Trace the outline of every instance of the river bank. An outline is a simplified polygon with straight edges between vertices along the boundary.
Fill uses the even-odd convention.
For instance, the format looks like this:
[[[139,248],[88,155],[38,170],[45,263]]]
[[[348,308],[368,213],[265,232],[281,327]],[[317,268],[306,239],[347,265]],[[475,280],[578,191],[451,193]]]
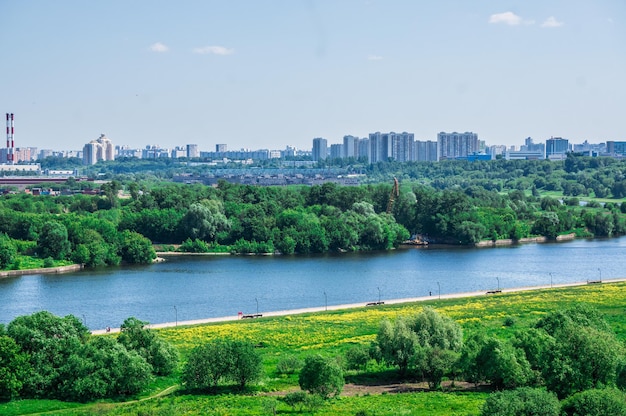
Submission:
[[[20,270],[16,270],[0,271],[0,278],[29,275],[40,274],[57,274],[68,273],[78,271],[83,269],[83,264],[73,264],[71,265],[63,266],[46,268],[26,269]]]
[[[494,291],[479,291],[444,294],[431,294],[427,296],[408,298],[383,300],[380,304],[386,305],[429,301],[443,299],[452,299],[485,296],[492,296],[502,293],[507,293],[569,287],[582,286],[589,284],[608,284],[613,283],[626,282],[626,278],[617,278],[612,279],[567,283],[553,284],[534,286],[510,288]],[[379,307],[377,305],[360,302],[351,304],[331,305],[276,311],[271,311],[262,313],[256,318],[294,315],[308,313],[314,313],[368,307]],[[169,328],[179,326],[185,326],[234,321],[242,319],[241,315],[219,317],[150,324],[146,327],[152,329]],[[120,331],[120,328],[108,328],[106,329],[92,330],[91,333],[95,335],[100,335],[108,333],[116,333]]]

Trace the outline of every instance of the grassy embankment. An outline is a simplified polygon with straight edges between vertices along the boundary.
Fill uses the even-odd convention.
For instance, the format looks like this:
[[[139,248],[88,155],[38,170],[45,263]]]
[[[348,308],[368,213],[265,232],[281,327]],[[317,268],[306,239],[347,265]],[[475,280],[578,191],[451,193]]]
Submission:
[[[294,356],[302,358],[310,354],[319,353],[331,356],[342,356],[350,346],[360,343],[368,344],[374,339],[380,320],[418,313],[424,305],[431,305],[441,313],[451,317],[461,324],[466,334],[479,331],[505,338],[510,337],[517,330],[530,326],[541,316],[549,311],[567,308],[581,302],[587,303],[599,309],[606,317],[620,339],[626,340],[626,316],[623,312],[626,301],[626,282],[501,294],[474,298],[454,299],[329,312],[165,329],[159,331],[160,335],[177,345],[184,361],[193,347],[207,340],[224,337],[249,340],[259,346],[264,358],[265,378],[246,395],[231,394],[227,389],[219,396],[194,395],[178,393],[139,402],[122,404],[107,402],[83,405],[53,401],[18,401],[0,406],[0,414],[6,415],[53,411],[49,414],[67,414],[156,415],[199,414],[230,415],[250,415],[269,414],[266,407],[269,400],[277,404],[278,414],[292,414],[292,409],[281,402],[276,402],[274,396],[297,388],[297,375],[280,375],[276,373],[276,365],[283,357]],[[383,415],[460,415],[477,414],[488,393],[481,392],[457,392],[418,392],[398,394],[363,394],[331,400],[318,410],[318,414],[353,415],[359,410],[368,409],[368,414]],[[347,382],[369,383],[381,376],[383,384],[393,378],[393,373],[372,364],[364,374],[348,373]],[[177,376],[155,381],[148,392],[138,399],[149,397],[177,383]],[[505,319],[509,321],[512,325],[504,326]]]

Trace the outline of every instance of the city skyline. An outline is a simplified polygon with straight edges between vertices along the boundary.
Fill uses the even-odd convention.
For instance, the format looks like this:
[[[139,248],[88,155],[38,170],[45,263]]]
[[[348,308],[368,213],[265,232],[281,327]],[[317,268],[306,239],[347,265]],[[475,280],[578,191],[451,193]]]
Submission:
[[[360,1],[254,2],[187,1],[183,6],[162,2],[127,2],[83,3],[64,0],[52,3],[44,1],[3,2],[0,7],[3,17],[0,38],[5,63],[0,70],[4,93],[0,94],[0,109],[15,114],[15,147],[79,149],[103,132],[116,143],[140,149],[150,144],[173,147],[193,143],[206,150],[220,143],[228,143],[229,148],[310,149],[313,137],[325,138],[330,143],[342,143],[343,136],[365,137],[375,131],[413,132],[418,140],[433,140],[440,131],[475,131],[489,144],[518,145],[529,136],[540,142],[552,137],[567,137],[571,142],[625,140],[621,98],[626,96],[626,54],[622,45],[626,35],[626,4],[620,0],[587,1],[515,2],[504,5],[497,1],[465,2]]]

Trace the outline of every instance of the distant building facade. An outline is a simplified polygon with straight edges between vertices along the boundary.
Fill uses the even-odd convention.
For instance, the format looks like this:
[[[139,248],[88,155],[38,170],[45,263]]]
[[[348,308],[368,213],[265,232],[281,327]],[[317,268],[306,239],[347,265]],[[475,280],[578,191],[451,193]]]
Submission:
[[[328,147],[327,140],[323,138],[314,138],[313,141],[312,153],[312,157],[313,161],[318,161],[326,159],[328,156]]]
[[[611,156],[618,157],[622,157],[626,156],[626,141],[607,141],[606,144],[606,149],[607,153]]]
[[[546,140],[546,159],[564,159],[569,151],[569,140],[558,137],[553,137]]]
[[[358,153],[359,138],[351,135],[347,135],[343,137],[343,158],[354,158],[358,157]]]
[[[342,158],[343,150],[343,145],[341,144],[331,144],[330,149],[330,157],[333,159]]]
[[[472,132],[459,133],[455,132],[452,133],[440,132],[437,137],[438,151],[438,160],[464,158],[472,154],[479,152],[480,148],[477,134]]]
[[[436,141],[430,141],[432,140],[424,141],[416,140],[414,144],[414,152],[413,161],[438,161],[438,145]]]
[[[186,147],[186,157],[189,158],[199,158],[200,154],[199,149],[197,144],[187,144]]]
[[[95,164],[99,161],[111,161],[115,159],[114,147],[110,139],[108,139],[103,133],[99,138],[88,143],[83,148],[83,164],[87,165],[91,165]]]

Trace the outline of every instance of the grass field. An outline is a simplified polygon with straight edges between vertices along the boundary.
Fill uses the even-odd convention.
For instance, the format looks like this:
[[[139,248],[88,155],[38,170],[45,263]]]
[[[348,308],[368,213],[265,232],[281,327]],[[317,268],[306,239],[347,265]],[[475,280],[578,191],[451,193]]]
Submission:
[[[118,403],[110,402],[84,405],[54,401],[25,400],[0,405],[0,415],[14,415],[52,411],[46,414],[164,415],[195,414],[220,415],[254,415],[271,414],[275,405],[278,414],[293,414],[292,409],[276,399],[286,391],[297,389],[297,375],[279,375],[276,371],[277,362],[288,356],[303,358],[312,353],[319,353],[329,356],[342,356],[349,347],[356,344],[368,344],[373,341],[381,320],[416,314],[425,306],[431,306],[460,323],[466,335],[476,331],[486,332],[504,338],[512,336],[517,330],[531,326],[536,320],[550,311],[567,308],[579,303],[591,304],[602,312],[621,340],[626,340],[626,283],[604,283],[584,286],[509,293],[470,298],[450,299],[298,315],[163,329],[157,332],[179,349],[183,362],[195,346],[208,340],[222,337],[249,341],[257,345],[263,356],[265,373],[263,380],[246,395],[234,395],[226,391],[218,396],[194,395],[176,392],[157,398],[149,398],[177,383],[177,376],[157,380],[143,396],[135,399],[149,399],[131,403]],[[397,394],[366,394],[341,397],[323,404],[316,414],[353,415],[366,408],[369,415],[477,415],[488,393],[452,391],[448,392],[417,392]],[[347,381],[367,380],[367,374],[348,373]]]

